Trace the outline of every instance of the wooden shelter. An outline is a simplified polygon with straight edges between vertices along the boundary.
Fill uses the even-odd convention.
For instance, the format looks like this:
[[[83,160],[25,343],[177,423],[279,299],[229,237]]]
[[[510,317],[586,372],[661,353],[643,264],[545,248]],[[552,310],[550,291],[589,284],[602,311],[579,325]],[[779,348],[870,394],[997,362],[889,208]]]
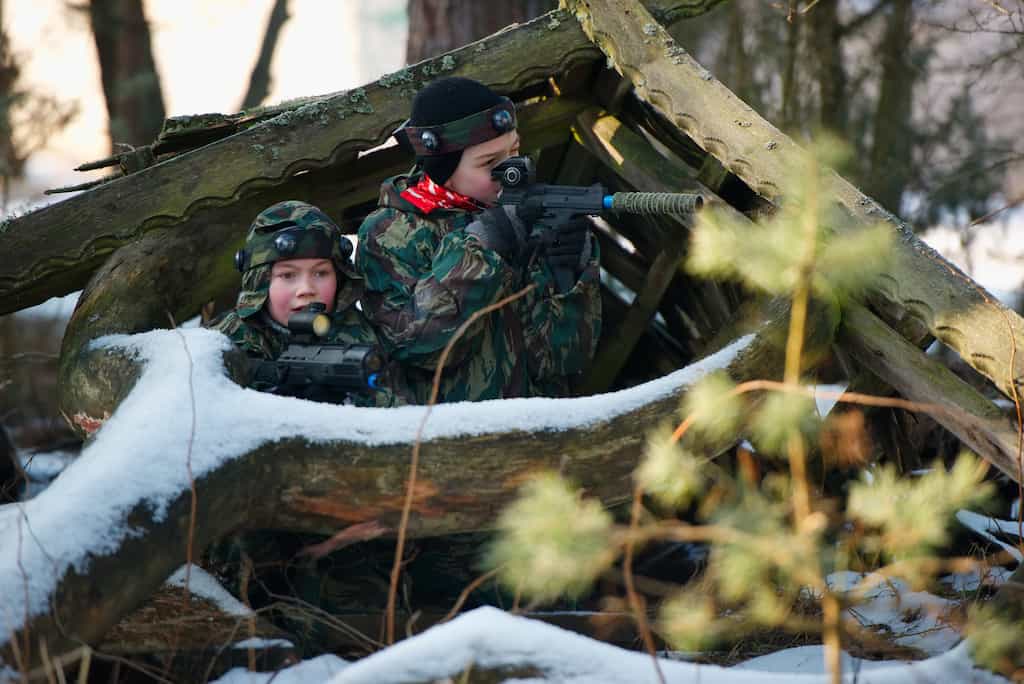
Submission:
[[[299,198],[319,206],[352,233],[375,204],[381,179],[408,169],[411,160],[396,146],[384,144],[406,115],[415,92],[435,77],[458,75],[478,79],[517,102],[523,150],[536,158],[543,181],[576,185],[599,181],[613,190],[697,192],[751,224],[787,197],[787,171],[805,152],[736,97],[672,39],[666,27],[708,10],[716,0],[591,0],[565,2],[564,8],[352,90],[248,112],[169,119],[154,144],[107,159],[118,177],[0,226],[0,313],[16,311],[81,288],[85,289],[65,335],[60,366],[62,411],[83,435],[94,433],[130,390],[140,371],[133,359],[92,349],[88,343],[103,334],[142,332],[194,317],[209,301],[231,302],[238,283],[231,259],[255,214],[276,201]],[[916,238],[904,224],[836,174],[827,191],[859,223],[889,222],[897,237],[891,269],[861,304],[845,308],[837,328],[823,315],[812,320],[816,341],[841,348],[855,364],[855,387],[888,386],[905,397],[949,407],[935,418],[1010,478],[1021,481],[1018,426],[984,395],[921,351],[938,338],[1008,398],[1017,401],[1024,368],[1024,321]],[[688,226],[676,219],[656,220],[609,216],[599,233],[603,268],[625,288],[603,287],[605,332],[584,392],[595,393],[647,380],[691,363],[718,346],[745,296],[736,288],[696,279],[681,270]],[[413,524],[410,533],[427,536],[487,527],[498,504],[512,498],[518,474],[559,463],[593,492],[613,500],[639,457],[645,433],[674,412],[678,398],[651,403],[596,428],[541,435],[500,433],[463,441],[438,439],[422,447],[429,503],[443,512]],[[362,479],[361,507],[330,506],[331,494],[351,488],[355,460],[401,480],[408,465],[408,444],[375,449],[335,443],[313,445],[294,440],[261,447],[198,483],[201,544],[249,524],[328,533],[343,524],[377,521],[393,527],[401,507],[401,495]],[[144,535],[94,561],[94,573],[67,572],[52,598],[62,617],[34,616],[21,629],[55,644],[97,641],[185,558],[180,534],[190,514],[189,493],[183,491],[160,522],[138,520]],[[754,342],[728,368],[736,380],[781,376],[781,351],[773,344],[773,331],[785,322],[785,311],[766,316]],[[266,506],[253,508],[254,485],[239,485],[248,467],[294,484],[262,490]],[[304,483],[304,472],[318,465],[316,482]]]

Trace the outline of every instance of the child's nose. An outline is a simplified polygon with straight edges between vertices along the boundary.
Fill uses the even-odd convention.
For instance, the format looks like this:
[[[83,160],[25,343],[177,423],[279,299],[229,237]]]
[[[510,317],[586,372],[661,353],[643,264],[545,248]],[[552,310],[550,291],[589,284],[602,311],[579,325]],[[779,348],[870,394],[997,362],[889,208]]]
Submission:
[[[308,276],[300,277],[296,293],[299,296],[315,294],[315,290],[312,277]]]

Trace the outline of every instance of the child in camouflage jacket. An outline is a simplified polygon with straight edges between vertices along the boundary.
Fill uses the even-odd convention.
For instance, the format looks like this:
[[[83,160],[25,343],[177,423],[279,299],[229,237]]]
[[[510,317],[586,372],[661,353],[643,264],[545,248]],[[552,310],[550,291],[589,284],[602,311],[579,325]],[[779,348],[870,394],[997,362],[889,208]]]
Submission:
[[[251,224],[244,249],[236,254],[236,265],[242,273],[242,284],[234,309],[210,323],[209,327],[223,333],[251,356],[269,360],[276,359],[288,345],[292,334],[287,326],[290,316],[314,302],[324,303],[331,320],[331,328],[321,342],[332,344],[380,346],[378,338],[355,305],[362,291],[362,281],[351,266],[352,245],[335,223],[318,208],[300,201],[286,201],[275,204],[261,212]],[[380,388],[353,397],[355,404],[369,406],[391,406],[403,403],[394,385],[394,368],[387,368]]]
[[[393,358],[403,365],[406,380],[417,403],[427,403],[440,354],[456,330],[475,313],[533,283],[533,292],[475,321],[453,347],[441,379],[439,402],[517,397],[568,395],[569,378],[583,371],[593,357],[600,332],[599,255],[586,218],[581,216],[560,246],[560,254],[538,254],[530,248],[530,217],[520,215],[511,207],[494,206],[501,186],[489,176],[493,167],[519,150],[514,104],[476,81],[460,78],[438,79],[415,96],[411,118],[395,135],[417,153],[417,166],[411,174],[392,178],[383,183],[378,207],[360,227],[356,267],[366,281],[362,307]],[[573,286],[566,292],[558,292],[553,274],[557,268],[567,269]]]

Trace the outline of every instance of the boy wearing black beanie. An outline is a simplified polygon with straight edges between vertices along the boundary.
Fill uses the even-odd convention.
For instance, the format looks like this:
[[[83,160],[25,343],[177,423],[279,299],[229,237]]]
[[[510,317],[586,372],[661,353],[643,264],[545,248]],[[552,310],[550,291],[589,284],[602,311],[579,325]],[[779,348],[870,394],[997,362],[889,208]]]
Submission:
[[[571,258],[571,289],[563,293],[556,287],[551,262],[532,248],[530,217],[518,215],[514,208],[495,205],[501,185],[489,175],[494,166],[520,150],[513,103],[479,82],[463,78],[443,78],[429,84],[415,97],[410,118],[396,134],[400,142],[415,151],[417,164],[411,173],[386,180],[382,186],[378,209],[369,215],[360,228],[356,266],[366,280],[362,307],[392,358],[402,363],[417,401],[427,403],[440,354],[456,330],[477,311],[534,283],[537,287],[528,294],[474,322],[453,347],[442,376],[439,402],[537,396],[566,396],[570,377],[582,371],[592,359],[600,332],[598,250],[584,223],[574,244],[579,253]]]

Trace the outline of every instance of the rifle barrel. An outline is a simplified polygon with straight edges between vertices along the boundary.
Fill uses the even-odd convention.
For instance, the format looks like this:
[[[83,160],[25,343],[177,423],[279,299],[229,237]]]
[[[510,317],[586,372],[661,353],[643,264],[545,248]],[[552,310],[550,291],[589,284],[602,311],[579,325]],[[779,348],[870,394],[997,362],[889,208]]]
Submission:
[[[618,192],[611,195],[605,196],[603,203],[606,209],[628,213],[651,215],[676,214],[688,214],[700,209],[703,205],[702,195],[687,193],[622,192]]]

